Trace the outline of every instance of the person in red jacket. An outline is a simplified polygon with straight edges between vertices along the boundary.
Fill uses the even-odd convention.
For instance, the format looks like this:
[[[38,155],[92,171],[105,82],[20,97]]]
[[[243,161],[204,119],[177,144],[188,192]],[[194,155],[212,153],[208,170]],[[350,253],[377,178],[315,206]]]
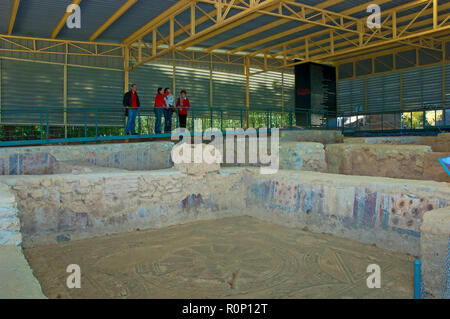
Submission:
[[[188,109],[190,106],[190,102],[188,98],[186,96],[186,91],[182,90],[180,94],[180,96],[177,100],[176,106],[178,111],[179,122],[180,124],[180,128],[186,128],[186,123],[188,111]]]
[[[158,89],[157,93],[155,97],[154,110],[156,119],[155,124],[155,134],[161,134],[161,122],[163,111],[163,107],[166,107],[166,103],[164,99],[167,95],[163,95],[163,88],[158,88]]]

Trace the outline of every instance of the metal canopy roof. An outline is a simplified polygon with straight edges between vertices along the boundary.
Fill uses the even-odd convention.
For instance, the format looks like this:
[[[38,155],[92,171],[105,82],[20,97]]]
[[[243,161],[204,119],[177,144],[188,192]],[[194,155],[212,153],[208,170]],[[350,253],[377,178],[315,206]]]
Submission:
[[[450,0],[303,0],[297,1],[271,0],[61,0],[0,0],[0,38],[13,44],[18,40],[38,38],[65,41],[83,41],[83,44],[96,43],[114,44],[126,49],[124,56],[133,60],[130,69],[177,50],[181,51],[194,48],[206,52],[222,52],[250,57],[278,58],[283,61],[279,68],[306,62],[329,62],[382,49],[401,46],[426,48],[440,52],[446,51],[443,39],[450,35]],[[382,11],[382,25],[380,29],[370,29],[365,22],[368,16],[367,7],[371,4],[380,4]],[[81,9],[81,29],[70,29],[64,24],[69,14],[65,10],[69,4],[78,4]],[[84,48],[80,42],[78,47],[81,52]]]

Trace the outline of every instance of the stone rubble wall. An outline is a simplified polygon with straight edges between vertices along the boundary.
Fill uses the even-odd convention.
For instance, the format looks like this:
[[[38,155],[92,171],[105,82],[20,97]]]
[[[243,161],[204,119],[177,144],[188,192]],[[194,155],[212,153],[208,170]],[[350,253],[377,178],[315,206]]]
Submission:
[[[448,253],[450,238],[450,206],[448,207],[433,211],[425,214],[423,223],[421,227],[421,232],[420,249],[421,255],[423,280],[425,289],[428,297],[435,298],[440,298],[445,276],[449,276],[445,272],[447,259],[449,258]]]
[[[22,236],[20,230],[20,224],[16,199],[12,190],[6,185],[0,183],[0,245],[13,245],[17,246],[21,245],[22,241]]]
[[[280,169],[295,170],[308,171],[327,172],[327,165],[324,145],[320,143],[308,142],[284,142],[280,144],[279,154],[280,162]]]
[[[330,144],[326,146],[326,159],[328,167],[328,172],[336,174],[367,176],[377,176],[395,178],[422,180],[431,180],[450,182],[450,178],[438,162],[438,158],[450,155],[450,153],[436,153],[432,152],[431,147],[423,145],[395,145],[373,144]]]

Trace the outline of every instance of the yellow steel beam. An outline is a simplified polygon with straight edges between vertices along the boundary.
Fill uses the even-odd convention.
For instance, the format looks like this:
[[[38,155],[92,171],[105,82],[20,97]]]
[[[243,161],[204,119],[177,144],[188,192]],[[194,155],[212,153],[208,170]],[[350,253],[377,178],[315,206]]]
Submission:
[[[53,31],[50,38],[55,39],[67,21],[68,17],[73,13],[70,12],[65,12],[65,13],[60,21],[56,27]],[[80,4],[82,0],[73,0],[72,3],[72,5],[78,5]]]
[[[185,49],[228,30],[248,21],[249,21],[263,14],[257,13],[260,10],[273,8],[282,1],[280,0],[259,0],[258,2],[251,0],[251,3],[248,7],[240,6],[241,12],[226,18],[220,22],[216,22],[214,25],[192,35],[185,39],[175,43],[171,46],[170,42],[168,48],[165,48],[161,51],[157,52],[150,57],[145,58],[139,63],[132,66],[133,69],[140,65],[167,53],[176,48]],[[155,26],[154,30],[156,29],[157,25],[171,20],[174,15],[172,15],[160,21]],[[215,3],[217,1],[197,0],[198,1],[209,3],[211,2]],[[222,11],[217,13],[223,17]],[[170,37],[173,37],[173,32],[171,31]],[[226,6],[222,9],[226,10]]]
[[[0,51],[15,52],[40,53],[48,54],[67,55],[99,56],[105,56],[117,58],[122,56],[122,45],[120,44],[95,42],[79,41],[64,40],[45,38],[39,38],[8,35],[0,34],[0,43],[4,42],[9,44],[8,48],[0,49]],[[93,52],[84,48],[86,46],[95,48]],[[71,48],[76,48],[80,51],[75,52],[68,50]],[[64,51],[58,49],[62,46],[66,47]],[[25,42],[22,40],[30,40]]]
[[[310,38],[325,35],[329,33],[329,30],[323,30],[314,33],[307,36],[301,37],[281,43],[274,45],[252,52],[251,55],[255,55],[270,51],[279,48],[280,50],[283,45],[290,45],[295,43],[299,43],[307,37]],[[388,16],[395,12],[397,13],[410,8],[413,4],[417,5],[424,4],[430,0],[422,0],[418,1],[414,1],[410,3],[396,7],[382,14]],[[410,14],[401,18],[396,19],[397,23],[400,22],[409,21],[416,16],[416,13]],[[288,53],[305,47],[299,46],[288,50]],[[288,29],[288,31],[279,36],[286,36],[292,33]],[[330,40],[326,39],[318,42],[318,43],[323,44]],[[353,11],[351,8],[349,12],[345,11],[349,14],[355,13],[359,11]],[[347,37],[351,36],[351,33],[346,33],[341,36]],[[273,54],[272,57],[282,53],[281,49],[277,54]],[[442,9],[446,9],[449,4],[442,6]],[[432,12],[429,10],[424,12],[426,14]],[[253,43],[257,45],[263,44],[259,42]],[[234,50],[228,53],[234,53]],[[418,23],[415,24],[422,24],[422,22]],[[395,37],[399,36],[397,34]]]
[[[178,14],[182,12],[191,6],[191,0],[181,0],[162,13],[142,27],[129,36],[125,39],[123,41],[124,44],[130,44],[138,39],[143,37],[152,31],[156,27],[162,23],[167,22],[170,17]]]
[[[240,35],[212,46],[206,49],[206,51],[212,51],[241,40],[258,34],[265,31],[270,30],[284,24],[291,22],[286,19],[280,19],[278,20],[260,27],[256,29],[252,30]],[[332,6],[339,3],[343,2],[345,0],[329,0],[324,2],[323,2],[316,5],[317,8],[324,8]],[[307,29],[313,26],[302,26],[302,28]]]
[[[13,7],[12,5],[12,10],[9,23],[8,31],[8,35],[11,35],[13,30],[17,14],[20,3],[20,0],[14,0]]]
[[[432,18],[426,19],[421,21],[414,24],[415,27],[422,27],[428,25],[432,23]],[[411,21],[416,15],[415,13],[403,16],[396,21],[399,22]],[[301,51],[305,49],[305,46],[300,46],[291,48],[286,51],[286,53],[291,53]],[[330,40],[328,39],[323,39],[314,43],[319,46],[330,42]],[[441,10],[445,10],[450,9],[450,2],[441,7]],[[284,53],[282,50],[277,53],[270,54],[271,57],[275,57]],[[432,14],[432,9],[427,9],[429,10],[424,11],[424,15]],[[338,47],[346,46],[347,43],[343,42],[338,44],[334,44]],[[325,34],[324,30],[319,32],[310,36],[315,36]],[[272,50],[276,48],[280,47],[280,45],[270,47],[266,50]],[[343,37],[348,37],[352,35],[348,33],[340,35]],[[398,38],[398,33],[392,32],[395,34],[394,38]],[[426,48],[433,49],[433,47],[427,46],[421,46]],[[297,38],[295,42],[303,40],[301,38]],[[312,51],[315,53],[320,51],[319,49]],[[395,29],[394,27],[392,31]],[[285,43],[288,45],[289,43]],[[415,46],[417,45],[412,45]]]
[[[126,12],[135,4],[136,4],[138,0],[128,0],[110,17],[106,20],[106,22],[102,25],[89,37],[89,41],[93,41],[96,39],[110,26]]]
[[[329,44],[335,48],[339,48],[348,45],[349,42],[334,43],[335,40],[340,39],[346,39],[347,36],[351,36],[351,34],[344,34],[342,35],[334,35],[332,39],[326,39],[314,42],[314,45],[320,47],[317,49],[311,50],[310,53],[313,54],[322,52],[327,48],[323,48],[322,45]],[[276,53],[270,55],[271,57],[275,57],[279,55],[287,54],[295,52],[304,51],[306,46],[302,45],[297,47],[291,48],[285,51],[279,51]],[[432,50],[442,51],[442,48],[435,48],[435,46],[431,46],[428,44],[424,44],[411,42],[407,42],[408,46],[419,47],[424,48]],[[416,24],[416,26],[424,26],[429,24],[432,22],[429,20],[424,20]],[[296,54],[292,56],[288,56],[287,59],[293,59],[297,57]],[[404,16],[403,19],[408,19],[408,16]],[[437,40],[435,41],[438,43],[441,41]],[[448,5],[450,9],[450,4],[448,4]],[[396,36],[395,39],[399,39]],[[400,41],[399,44],[403,44]],[[332,51],[331,47],[329,51]]]
[[[273,9],[276,5],[283,1],[281,0],[259,0],[259,2],[254,2],[253,6],[251,6],[247,9],[218,23],[203,31],[197,34],[190,39],[186,39],[184,44],[180,45],[182,49],[185,49],[196,44],[200,43],[217,35],[263,15],[263,14],[258,11],[266,9],[269,10]]]
[[[349,49],[336,50],[334,54],[327,53],[320,55],[315,56],[309,59],[305,59],[301,61],[291,63],[287,65],[273,68],[269,71],[280,69],[286,67],[290,67],[301,64],[309,62],[321,62],[328,61],[333,58],[350,55],[356,53],[361,53],[367,50],[374,49],[388,45],[395,44],[399,41],[413,39],[436,34],[441,33],[446,33],[450,32],[450,25],[444,25],[446,26],[441,26],[436,29],[431,28],[431,29],[402,36],[397,39],[381,40],[374,43],[368,44],[362,46]],[[261,73],[265,71],[255,72],[254,74]]]
[[[292,28],[272,36],[267,37],[263,39],[250,43],[251,44],[244,45],[229,51],[229,53],[233,53],[238,52],[245,51],[255,46],[259,46],[265,43],[276,40],[289,35],[310,29],[315,26],[307,24],[298,27]],[[354,14],[363,11],[367,8],[368,3],[364,3],[364,4],[354,7],[348,10],[343,11],[341,14],[348,15]],[[390,2],[390,0],[379,0],[380,4]],[[280,19],[280,21],[291,22],[290,20],[286,19],[287,20]],[[262,53],[263,50],[260,49],[258,53]],[[319,10],[323,7],[316,6]],[[330,5],[325,6],[330,8]]]
[[[266,43],[277,40],[284,37],[306,30],[312,27],[312,25],[304,25],[299,27],[293,28],[272,36],[267,37],[263,39],[239,47],[229,51],[230,54],[234,53],[244,51],[256,46],[260,46]],[[365,3],[359,6],[354,7],[339,13],[347,16],[364,11],[367,7],[367,5],[373,3],[373,1]],[[398,11],[405,10],[411,8],[412,6],[422,4],[427,2],[430,0],[417,0],[411,2],[404,5],[398,6],[395,8],[388,11],[390,12],[394,10],[394,9]],[[253,55],[262,53],[275,48],[280,48],[280,45],[275,45],[253,52]],[[322,35],[330,31],[328,30],[323,30],[307,36],[312,38],[313,36]],[[392,2],[389,0],[380,0],[376,2],[379,6],[385,3]],[[296,42],[300,42],[295,39],[282,43],[288,45]],[[381,13],[386,14],[386,10]]]

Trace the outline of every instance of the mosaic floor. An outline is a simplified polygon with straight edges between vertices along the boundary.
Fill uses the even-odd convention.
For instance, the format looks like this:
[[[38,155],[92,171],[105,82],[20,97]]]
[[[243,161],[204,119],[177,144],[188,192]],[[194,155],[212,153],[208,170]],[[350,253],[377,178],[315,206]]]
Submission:
[[[50,298],[411,298],[413,294],[413,261],[411,257],[344,239],[287,228],[248,217],[239,217],[199,222],[156,230],[140,231],[29,249],[25,249],[24,253],[42,286],[44,294]],[[70,264],[78,264],[81,268],[81,289],[68,289],[66,285],[66,267]],[[381,289],[368,289],[366,282],[369,275],[365,270],[369,264],[378,264],[381,268]]]

